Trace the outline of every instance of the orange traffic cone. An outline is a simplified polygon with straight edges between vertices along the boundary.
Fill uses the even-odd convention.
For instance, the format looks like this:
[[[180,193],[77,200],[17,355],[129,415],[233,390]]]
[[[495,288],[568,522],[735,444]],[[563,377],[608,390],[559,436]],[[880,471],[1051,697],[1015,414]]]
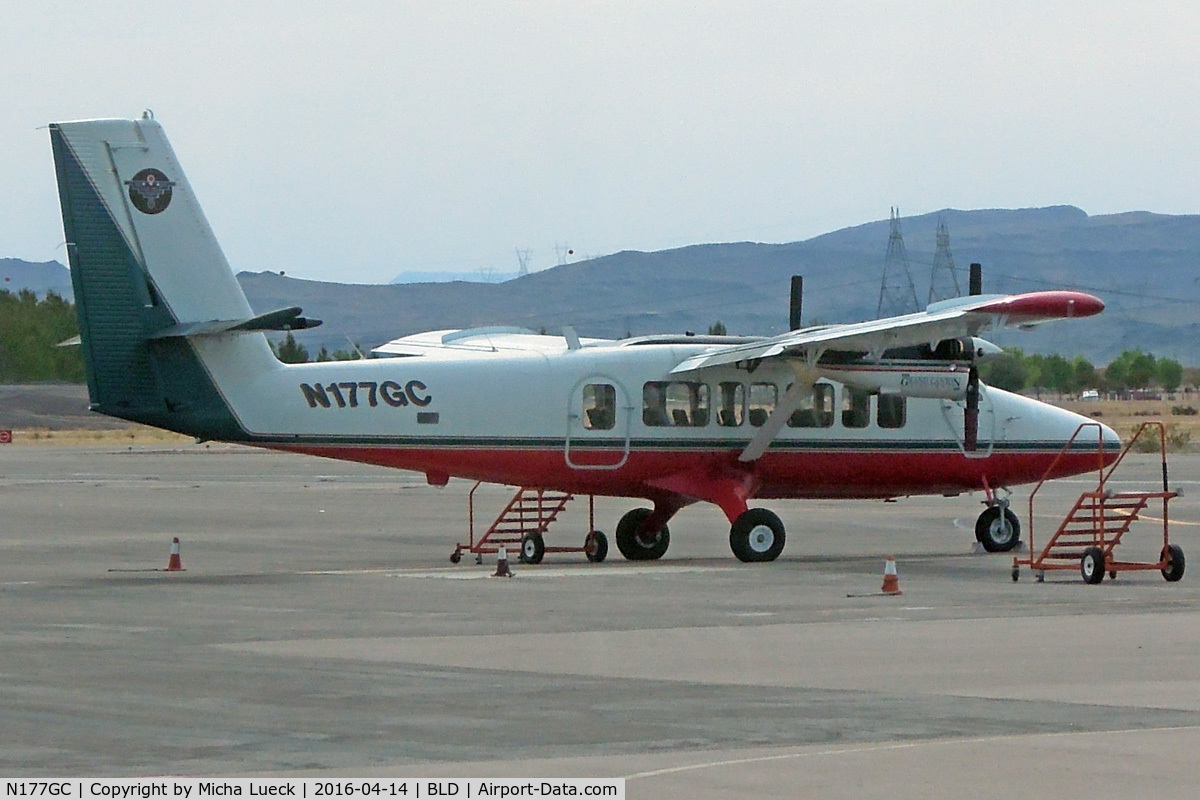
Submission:
[[[497,568],[493,577],[512,577],[513,574],[509,568],[506,548],[502,546],[498,550],[497,557],[498,555]]]
[[[882,593],[892,595],[900,595],[902,592],[899,586],[897,571],[894,556],[889,555],[886,558],[883,582],[881,590]]]
[[[166,571],[184,571],[181,562],[179,537],[174,537],[171,547],[169,559]]]

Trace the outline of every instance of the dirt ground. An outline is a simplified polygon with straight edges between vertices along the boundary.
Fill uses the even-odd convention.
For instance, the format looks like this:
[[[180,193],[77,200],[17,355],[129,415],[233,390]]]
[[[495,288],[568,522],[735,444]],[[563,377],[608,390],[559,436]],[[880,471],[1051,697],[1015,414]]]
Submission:
[[[1174,452],[1195,452],[1200,446],[1200,414],[1186,411],[1200,411],[1200,399],[1194,394],[1189,395],[1179,394],[1175,399],[1118,401],[1114,400],[1083,401],[1071,400],[1057,400],[1049,396],[1041,399],[1104,423],[1117,430],[1127,442],[1143,423],[1154,420],[1163,422],[1166,427],[1166,436],[1169,449]]]
[[[155,443],[188,442],[190,438],[104,416],[88,410],[87,386],[75,384],[0,384],[0,429],[12,430],[14,443],[76,444]]]

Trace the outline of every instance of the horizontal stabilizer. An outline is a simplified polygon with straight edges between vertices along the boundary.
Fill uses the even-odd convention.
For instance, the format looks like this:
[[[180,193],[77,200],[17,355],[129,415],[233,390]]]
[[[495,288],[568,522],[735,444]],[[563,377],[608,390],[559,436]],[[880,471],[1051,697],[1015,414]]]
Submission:
[[[287,331],[314,328],[322,324],[321,320],[308,318],[301,316],[302,311],[301,307],[289,307],[268,312],[244,319],[228,320],[215,320],[204,322],[185,323],[172,326],[153,334],[150,338],[155,339],[210,336],[234,333],[244,333],[266,331]]]

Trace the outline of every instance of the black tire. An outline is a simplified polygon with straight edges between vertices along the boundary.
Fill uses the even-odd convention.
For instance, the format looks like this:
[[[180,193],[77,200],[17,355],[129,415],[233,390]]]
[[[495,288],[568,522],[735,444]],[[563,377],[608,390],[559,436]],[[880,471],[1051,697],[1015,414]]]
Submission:
[[[1001,506],[995,505],[984,510],[978,518],[975,527],[976,538],[988,552],[1007,552],[1016,547],[1020,540],[1021,527],[1017,517],[1010,509],[1003,509],[1003,520],[1001,519]]]
[[[537,564],[542,561],[545,553],[545,546],[543,536],[538,532],[532,532],[523,537],[521,543],[521,552],[520,559],[522,563],[531,564]]]
[[[1084,551],[1081,560],[1081,574],[1085,582],[1089,584],[1099,584],[1103,581],[1106,569],[1104,551],[1098,547],[1090,547]]]
[[[585,538],[584,551],[589,562],[596,563],[603,562],[607,556],[609,547],[606,536],[601,531],[593,531]]]
[[[670,535],[668,526],[664,525],[660,530],[650,533],[640,532],[643,521],[652,513],[650,508],[636,508],[626,513],[618,523],[615,535],[617,548],[627,560],[656,560],[662,557],[669,547]]]
[[[460,563],[462,556],[461,551],[457,550],[450,555],[450,560],[452,564],[456,564]]]
[[[1020,577],[1020,571],[1018,566],[1014,565],[1011,572],[1011,578],[1013,582],[1018,582]]]
[[[1177,545],[1167,545],[1162,554],[1162,558],[1169,563],[1161,572],[1165,580],[1169,582],[1177,582],[1183,577],[1185,569],[1185,561],[1184,554],[1181,548]]]
[[[782,522],[773,512],[764,508],[755,508],[744,511],[732,524],[730,532],[730,547],[736,557],[743,562],[767,562],[775,560],[783,550],[785,545],[785,530]]]

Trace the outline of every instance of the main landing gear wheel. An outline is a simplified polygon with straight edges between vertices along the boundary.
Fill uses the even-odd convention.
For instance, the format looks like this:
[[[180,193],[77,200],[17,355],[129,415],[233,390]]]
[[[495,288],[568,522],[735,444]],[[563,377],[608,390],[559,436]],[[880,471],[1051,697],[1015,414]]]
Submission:
[[[589,562],[596,563],[604,562],[608,552],[608,542],[606,537],[601,531],[593,531],[585,537],[584,550],[585,554]]]
[[[1167,566],[1160,571],[1167,582],[1177,582],[1183,577],[1185,569],[1185,561],[1184,554],[1181,548],[1177,545],[1172,544],[1167,546],[1162,553],[1162,558],[1167,561]]]
[[[753,508],[745,510],[732,524],[730,532],[730,547],[736,557],[743,562],[765,562],[775,560],[785,547],[785,531],[782,521],[772,512],[763,508]]]
[[[529,564],[538,564],[543,560],[545,549],[544,539],[540,533],[536,532],[532,532],[523,537],[521,543],[521,562]]]
[[[668,549],[670,539],[669,528],[664,524],[660,530],[653,532],[639,532],[643,521],[652,513],[650,509],[636,508],[623,515],[618,524],[615,535],[617,548],[627,560],[655,560],[661,558]]]
[[[976,538],[988,552],[1007,552],[1016,547],[1020,540],[1021,526],[1016,515],[1006,507],[1002,509],[1000,505],[989,506],[982,512],[977,520],[975,527]]]
[[[1099,584],[1103,581],[1105,573],[1105,558],[1103,550],[1098,547],[1090,547],[1084,551],[1081,560],[1081,574],[1084,581],[1089,584]]]

